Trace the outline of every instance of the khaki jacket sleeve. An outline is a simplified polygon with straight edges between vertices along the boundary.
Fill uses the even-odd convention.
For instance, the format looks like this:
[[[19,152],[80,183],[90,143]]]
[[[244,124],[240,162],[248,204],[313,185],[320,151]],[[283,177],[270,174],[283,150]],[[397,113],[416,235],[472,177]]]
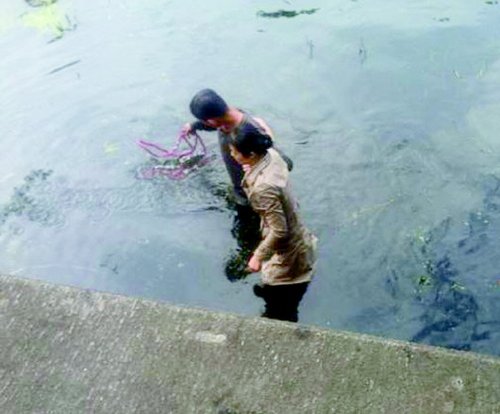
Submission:
[[[278,247],[289,234],[288,226],[281,199],[281,192],[280,187],[265,186],[255,189],[250,198],[250,202],[253,208],[261,217],[267,230],[267,234],[255,250],[254,255],[261,261],[269,259],[276,251]]]

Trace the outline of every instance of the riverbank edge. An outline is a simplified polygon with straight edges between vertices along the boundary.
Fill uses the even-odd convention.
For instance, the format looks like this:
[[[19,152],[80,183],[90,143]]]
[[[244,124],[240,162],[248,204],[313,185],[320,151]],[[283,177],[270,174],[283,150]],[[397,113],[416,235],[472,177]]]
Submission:
[[[268,413],[500,413],[500,359],[472,353],[461,352],[362,335],[263,319],[174,306],[168,304],[1,275],[0,283],[0,413],[184,413],[249,414]]]

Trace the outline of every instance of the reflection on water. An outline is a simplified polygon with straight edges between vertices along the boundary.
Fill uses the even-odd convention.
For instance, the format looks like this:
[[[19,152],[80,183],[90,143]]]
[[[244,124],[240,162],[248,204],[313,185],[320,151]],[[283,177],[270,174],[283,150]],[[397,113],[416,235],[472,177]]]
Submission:
[[[496,2],[457,0],[452,8],[444,0],[415,2],[411,7],[396,7],[387,1],[318,0],[306,7],[288,3],[272,9],[254,2],[215,0],[211,2],[110,0],[91,4],[84,0],[0,1],[0,44],[4,53],[0,72],[0,153],[0,272],[192,305],[257,315],[263,300],[254,296],[251,287],[259,278],[243,271],[259,234],[252,216],[236,210],[228,198],[228,181],[220,159],[176,183],[167,179],[137,180],[134,174],[146,163],[135,143],[139,137],[162,137],[165,146],[190,117],[188,103],[194,92],[209,85],[268,121],[280,146],[295,162],[293,181],[305,223],[320,237],[318,271],[301,303],[300,321],[500,355],[499,299],[500,177],[499,167],[500,51],[498,47],[500,8]],[[206,144],[216,153],[217,141],[207,133]]]

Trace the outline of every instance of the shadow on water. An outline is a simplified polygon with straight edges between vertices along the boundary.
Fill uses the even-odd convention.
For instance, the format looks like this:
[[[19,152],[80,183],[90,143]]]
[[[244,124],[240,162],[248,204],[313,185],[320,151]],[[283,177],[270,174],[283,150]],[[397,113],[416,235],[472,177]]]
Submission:
[[[494,217],[494,212],[500,212],[500,180],[494,176],[491,181],[484,200],[484,213],[470,213],[467,220],[468,228],[467,234],[456,243],[456,251],[447,250],[441,254],[437,253],[440,249],[440,245],[446,245],[444,240],[452,230],[453,220],[447,219],[424,239],[424,243],[420,246],[418,254],[424,261],[426,274],[418,277],[417,284],[417,300],[426,308],[420,319],[424,326],[412,337],[413,341],[448,347],[460,350],[471,350],[477,342],[492,340],[492,335],[496,335],[500,326],[500,320],[490,320],[482,318],[482,310],[471,291],[459,281],[465,277],[464,273],[459,271],[457,265],[453,263],[452,257],[462,257],[467,256],[469,265],[472,261],[470,256],[479,253],[489,242],[488,228]]]
[[[296,17],[300,15],[310,15],[316,13],[320,8],[312,8],[314,9],[309,9],[297,11],[293,10],[280,10],[272,12],[266,12],[262,10],[258,11],[257,14],[258,17],[267,18],[292,18]]]

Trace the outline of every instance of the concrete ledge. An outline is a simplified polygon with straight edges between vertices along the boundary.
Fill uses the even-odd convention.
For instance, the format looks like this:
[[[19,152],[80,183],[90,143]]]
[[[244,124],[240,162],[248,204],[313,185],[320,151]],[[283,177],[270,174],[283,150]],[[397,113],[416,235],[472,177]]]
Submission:
[[[176,307],[154,302],[46,284],[40,282],[0,276],[0,414],[17,413],[107,413],[214,413],[218,414],[297,413],[500,413],[500,360],[470,353],[457,352],[343,332],[328,331],[280,322]]]

